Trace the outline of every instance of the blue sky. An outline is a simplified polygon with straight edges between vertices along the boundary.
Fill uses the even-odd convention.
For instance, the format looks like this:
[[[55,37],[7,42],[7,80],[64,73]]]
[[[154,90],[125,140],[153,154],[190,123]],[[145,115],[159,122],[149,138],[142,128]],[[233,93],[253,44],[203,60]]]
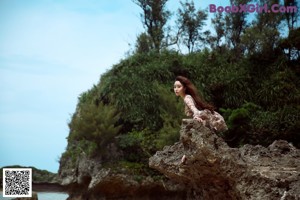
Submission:
[[[28,0],[0,0],[0,92],[0,167],[17,164],[27,166],[34,166],[41,169],[57,172],[59,166],[58,159],[67,146],[66,138],[69,132],[67,125],[76,106],[78,96],[83,92],[91,88],[93,84],[97,84],[102,73],[109,69],[120,61],[132,47],[138,34],[144,31],[139,16],[141,9],[130,0]],[[170,0],[170,9],[178,9],[178,0]],[[215,0],[214,3],[224,4],[223,0]],[[195,1],[196,6],[201,2]]]

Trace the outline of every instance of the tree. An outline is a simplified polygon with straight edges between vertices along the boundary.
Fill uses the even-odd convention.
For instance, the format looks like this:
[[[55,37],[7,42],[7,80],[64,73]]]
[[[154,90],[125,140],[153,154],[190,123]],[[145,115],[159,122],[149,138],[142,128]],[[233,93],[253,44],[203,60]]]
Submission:
[[[286,53],[289,59],[289,60],[293,60],[298,61],[300,60],[300,27],[298,28],[289,32],[289,36],[281,41],[279,46],[280,46],[281,50],[282,48],[284,52],[288,52]]]
[[[285,16],[289,30],[293,30],[295,27],[295,25],[300,15],[300,14],[299,10],[298,12],[285,12]],[[297,1],[295,0],[284,0],[284,6],[286,7],[290,6],[291,7],[297,8]]]
[[[151,51],[151,49],[153,49],[154,48],[151,42],[151,39],[147,33],[141,33],[138,37],[136,43],[135,50],[136,48],[136,53],[147,53]]]
[[[193,1],[186,0],[186,2],[184,3],[180,1],[180,3],[182,8],[178,8],[178,18],[177,23],[178,21],[179,28],[184,45],[186,45],[188,49],[189,53],[193,52],[196,44],[202,40],[203,42],[204,38],[201,37],[201,31],[206,22],[203,22],[207,19],[207,15],[204,11],[200,10],[197,11],[194,5]]]
[[[244,32],[247,26],[247,20],[246,18],[248,14],[247,12],[240,12],[236,13],[227,13],[225,17],[225,29],[226,41],[229,48],[233,47],[234,52],[236,57],[240,57],[241,53],[243,53],[241,47],[241,36]],[[248,4],[251,0],[230,0],[231,5],[235,5],[235,6]]]
[[[224,36],[225,30],[224,28],[225,24],[224,17],[220,11],[219,13],[215,14],[215,17],[211,19],[211,22],[213,26],[216,33],[216,35],[214,36],[210,36],[209,38],[210,44],[212,49],[217,49],[220,53],[221,49],[221,40]]]
[[[90,155],[94,154],[98,150],[104,150],[107,144],[111,143],[114,139],[114,138],[119,132],[122,126],[116,126],[117,121],[119,120],[120,114],[114,106],[108,105],[104,105],[102,102],[97,105],[93,103],[88,103],[84,104],[81,104],[80,108],[78,107],[76,112],[73,116],[71,122],[69,123],[70,133],[68,139],[69,142],[75,141],[79,142],[82,146],[82,150],[90,151],[89,153],[85,152]],[[89,150],[89,148],[93,148],[93,150]]]
[[[247,28],[244,35],[242,37],[242,42],[246,51],[249,55],[258,54],[263,54],[264,59],[266,59],[271,56],[272,56],[275,49],[278,45],[280,38],[279,26],[283,18],[283,15],[279,13],[273,13],[263,12],[258,14],[257,12],[255,20],[252,21],[252,26]],[[269,8],[272,5],[279,4],[279,0],[259,0],[258,3],[262,6],[267,4]]]
[[[289,39],[291,34],[292,36],[290,37],[293,37],[295,30],[296,27],[295,26],[296,22],[298,21],[300,16],[300,12],[299,11],[297,12],[287,12],[285,13],[285,17],[287,24],[289,32]],[[289,60],[293,60],[298,56],[299,58],[299,49],[298,51],[291,47],[288,47],[288,45],[285,45],[287,52],[287,53]],[[284,3],[285,7],[292,7],[297,8],[297,1],[295,0],[284,0]],[[291,43],[291,41],[288,42]]]
[[[143,12],[141,15],[142,22],[146,29],[147,34],[149,35],[152,41],[153,46],[155,51],[159,52],[163,45],[163,40],[165,37],[164,28],[170,15],[170,13],[166,8],[166,4],[168,0],[134,0],[132,1],[138,5],[138,6],[142,8]]]

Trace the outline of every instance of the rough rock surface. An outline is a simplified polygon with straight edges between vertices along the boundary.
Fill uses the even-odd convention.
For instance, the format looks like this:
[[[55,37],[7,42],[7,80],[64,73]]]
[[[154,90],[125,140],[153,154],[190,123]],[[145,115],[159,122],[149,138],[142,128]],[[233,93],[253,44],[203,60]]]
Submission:
[[[60,175],[62,184],[66,189],[69,195],[68,200],[87,200],[124,199],[138,200],[157,199],[175,200],[183,199],[186,192],[182,189],[183,187],[169,180],[165,181],[161,180],[158,181],[149,176],[148,177],[144,177],[126,172],[126,169],[121,169],[117,165],[118,169],[112,169],[115,167],[110,167],[104,166],[103,161],[95,159],[90,159],[82,155],[80,159],[77,159],[76,167],[71,165],[69,160],[62,166],[60,166],[59,175]]]
[[[257,200],[293,200],[300,199],[300,150],[287,142],[282,140],[276,141],[268,147],[246,145],[240,148],[230,148],[223,140],[210,130],[194,120],[184,119],[182,125],[180,136],[180,141],[171,146],[167,146],[149,159],[149,165],[162,173],[172,180],[185,186],[188,195],[184,199],[224,200],[228,199]],[[186,164],[181,164],[180,161],[183,155],[187,155],[187,160]]]

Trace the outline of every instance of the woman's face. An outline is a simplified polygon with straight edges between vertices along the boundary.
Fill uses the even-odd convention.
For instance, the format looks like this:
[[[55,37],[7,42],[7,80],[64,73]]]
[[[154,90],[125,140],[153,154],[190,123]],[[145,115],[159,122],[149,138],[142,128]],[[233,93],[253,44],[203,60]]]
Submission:
[[[174,91],[177,97],[178,96],[184,97],[185,95],[185,88],[181,83],[180,81],[175,81],[174,86]]]

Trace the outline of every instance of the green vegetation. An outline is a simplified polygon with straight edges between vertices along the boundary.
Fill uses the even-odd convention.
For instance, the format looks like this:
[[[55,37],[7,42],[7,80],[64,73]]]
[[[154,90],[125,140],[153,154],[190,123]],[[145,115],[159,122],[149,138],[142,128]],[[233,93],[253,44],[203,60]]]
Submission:
[[[134,2],[141,6],[147,19],[143,21],[148,29],[138,37],[134,52],[102,75],[99,83],[79,97],[78,104],[69,124],[70,132],[68,139],[68,147],[61,159],[61,164],[68,158],[75,164],[82,154],[92,158],[99,157],[109,166],[131,169],[139,181],[142,175],[152,174],[151,169],[146,169],[149,157],[166,145],[171,145],[179,139],[179,131],[184,108],[182,100],[175,97],[172,89],[174,80],[177,75],[187,76],[195,84],[206,100],[212,102],[228,123],[229,130],[221,134],[230,146],[237,147],[247,143],[267,145],[271,143],[276,139],[285,139],[300,148],[300,70],[300,34],[296,34],[300,31],[290,19],[298,16],[276,14],[276,17],[263,14],[257,16],[251,23],[246,20],[247,15],[216,15],[212,21],[216,34],[188,29],[189,24],[185,19],[192,20],[191,28],[202,27],[205,14],[199,11],[198,18],[188,17],[184,12],[195,12],[193,4],[185,3],[180,11],[179,28],[193,31],[192,39],[188,39],[188,32],[182,33],[185,37],[178,40],[179,34],[173,37],[169,46],[167,42],[170,35],[163,31],[170,13],[166,9],[165,5],[166,1],[139,1]],[[170,45],[176,40],[180,49],[180,41],[188,47],[189,53],[184,55],[178,50],[172,50]],[[288,36],[284,37],[280,36],[278,30],[279,24],[288,24]],[[111,144],[115,145],[121,154],[117,156],[111,156],[111,152],[107,152]],[[148,25],[155,22],[160,23],[155,27]],[[152,18],[161,13],[163,18]],[[161,7],[153,6],[162,3]],[[242,0],[235,0],[238,4]],[[153,12],[158,8],[160,12]]]

